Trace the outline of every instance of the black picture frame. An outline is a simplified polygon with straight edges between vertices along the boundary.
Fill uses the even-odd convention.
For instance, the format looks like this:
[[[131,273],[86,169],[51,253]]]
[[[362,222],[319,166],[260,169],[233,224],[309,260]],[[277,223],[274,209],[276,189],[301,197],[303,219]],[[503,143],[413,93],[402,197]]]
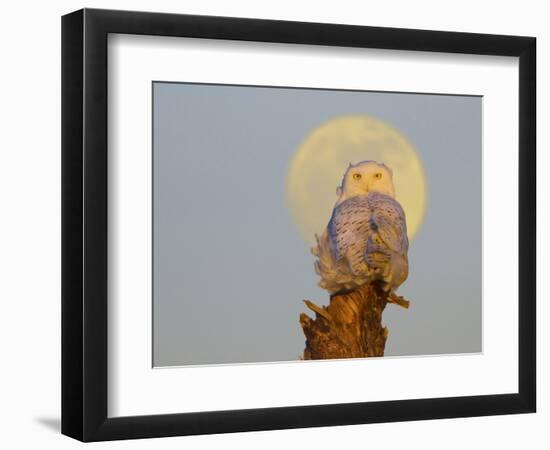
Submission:
[[[526,37],[387,28],[235,18],[84,9],[62,17],[62,433],[83,441],[91,441],[341,425],[535,412],[536,404],[536,58],[536,38]],[[168,36],[350,47],[511,56],[519,57],[519,293],[519,393],[462,397],[287,407],[109,418],[107,414],[107,232],[107,37],[109,33]]]

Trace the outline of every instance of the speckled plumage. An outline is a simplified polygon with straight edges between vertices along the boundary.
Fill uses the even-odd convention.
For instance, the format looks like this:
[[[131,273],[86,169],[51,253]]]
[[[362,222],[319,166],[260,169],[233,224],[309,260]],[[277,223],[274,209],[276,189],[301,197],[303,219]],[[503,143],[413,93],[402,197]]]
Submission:
[[[348,167],[348,172],[352,170],[359,171],[365,179],[365,193],[355,190],[351,196],[346,190],[346,175],[340,191],[340,198],[333,210],[328,226],[321,236],[317,238],[317,245],[312,251],[318,258],[315,264],[316,271],[321,277],[319,285],[332,293],[356,288],[368,282],[379,281],[384,290],[393,291],[406,280],[408,273],[408,242],[405,215],[401,206],[393,197],[393,183],[391,179],[391,172],[387,167],[371,161]],[[373,166],[377,176],[384,170],[391,186],[380,183],[371,183],[376,187],[369,192],[368,178]],[[380,192],[375,188],[379,186],[387,186]]]

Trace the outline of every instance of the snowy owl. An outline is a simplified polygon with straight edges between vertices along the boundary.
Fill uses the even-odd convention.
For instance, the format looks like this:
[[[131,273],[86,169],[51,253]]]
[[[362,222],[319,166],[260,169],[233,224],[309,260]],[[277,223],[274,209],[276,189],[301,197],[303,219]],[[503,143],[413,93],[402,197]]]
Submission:
[[[387,292],[394,292],[408,277],[408,242],[405,215],[401,205],[396,201],[391,169],[383,164],[373,161],[363,161],[354,165],[350,164],[344,175],[341,186],[337,188],[338,199],[335,205],[328,225],[320,237],[316,235],[317,245],[311,250],[317,258],[315,269],[320,278],[319,286],[327,290],[332,294],[343,291],[352,290],[367,283],[376,282]]]

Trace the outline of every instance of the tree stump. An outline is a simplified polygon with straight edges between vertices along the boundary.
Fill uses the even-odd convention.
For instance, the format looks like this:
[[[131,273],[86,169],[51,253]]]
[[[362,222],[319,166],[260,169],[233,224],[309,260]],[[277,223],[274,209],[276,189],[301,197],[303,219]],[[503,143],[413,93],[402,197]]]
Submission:
[[[305,299],[306,307],[315,312],[315,320],[303,312],[300,316],[300,323],[306,338],[306,345],[303,356],[303,360],[334,359],[374,357],[384,356],[385,345],[388,334],[387,328],[382,325],[382,315],[387,303],[393,303],[405,308],[409,308],[409,302],[403,298],[395,295],[386,293],[373,284],[367,284],[353,291],[335,294],[330,297],[330,305],[321,307]]]

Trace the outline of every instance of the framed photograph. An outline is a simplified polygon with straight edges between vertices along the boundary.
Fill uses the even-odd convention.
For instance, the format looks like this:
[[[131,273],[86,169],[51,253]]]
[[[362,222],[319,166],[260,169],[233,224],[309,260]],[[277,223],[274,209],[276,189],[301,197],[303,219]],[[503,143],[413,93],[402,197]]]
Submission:
[[[535,412],[536,398],[536,39],[525,37],[262,20],[84,9],[62,17],[62,433],[83,441],[124,439]]]

